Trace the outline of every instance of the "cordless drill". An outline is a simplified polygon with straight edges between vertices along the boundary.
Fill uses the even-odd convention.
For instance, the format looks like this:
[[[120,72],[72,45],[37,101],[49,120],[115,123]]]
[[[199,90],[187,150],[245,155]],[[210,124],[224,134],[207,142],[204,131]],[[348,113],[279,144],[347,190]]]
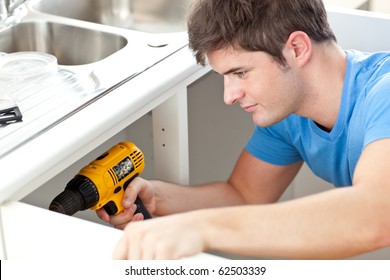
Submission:
[[[54,198],[49,207],[50,210],[68,215],[72,215],[78,211],[87,209],[96,210],[104,208],[109,215],[114,215],[123,211],[122,200],[125,190],[130,182],[144,170],[144,156],[141,150],[136,147],[132,142],[121,142],[113,147],[86,166],[80,170],[80,172],[71,179],[66,186],[64,191]],[[145,220],[152,217],[145,207],[140,199],[137,197],[135,203],[137,207],[136,213],[143,213]]]

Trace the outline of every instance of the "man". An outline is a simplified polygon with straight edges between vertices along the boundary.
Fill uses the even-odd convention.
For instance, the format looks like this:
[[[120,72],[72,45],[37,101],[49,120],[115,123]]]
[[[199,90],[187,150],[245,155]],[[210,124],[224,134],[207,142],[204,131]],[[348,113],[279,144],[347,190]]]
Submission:
[[[224,76],[224,98],[227,105],[239,103],[244,110],[252,114],[256,129],[239,158],[227,182],[217,182],[199,186],[186,187],[155,180],[135,179],[127,190],[123,201],[126,211],[111,218],[102,210],[97,213],[104,220],[125,231],[114,252],[114,259],[177,259],[208,250],[214,250],[251,256],[324,259],[345,258],[385,247],[390,245],[390,181],[387,176],[390,164],[390,53],[364,53],[340,48],[328,23],[322,0],[198,0],[193,5],[188,21],[190,46],[200,64],[208,62],[214,71]],[[285,202],[276,203],[299,170],[305,161],[315,174],[337,186],[333,190]],[[132,215],[135,211],[134,200],[138,195],[152,214],[163,217],[137,223],[128,222],[143,220],[142,214]]]

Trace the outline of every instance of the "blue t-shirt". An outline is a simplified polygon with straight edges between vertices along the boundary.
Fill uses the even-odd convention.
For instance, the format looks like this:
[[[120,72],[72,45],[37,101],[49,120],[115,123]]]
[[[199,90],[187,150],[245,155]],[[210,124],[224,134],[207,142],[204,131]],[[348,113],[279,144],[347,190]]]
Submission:
[[[326,132],[318,127],[312,120],[294,114],[274,125],[266,128],[256,127],[254,132],[246,147],[247,151],[258,158],[275,165],[287,165],[304,160],[311,170],[318,176],[338,187],[351,185],[355,167],[364,147],[373,141],[385,138],[390,138],[390,52],[365,53],[348,49],[347,54],[347,64],[340,108],[337,120],[331,132]]]

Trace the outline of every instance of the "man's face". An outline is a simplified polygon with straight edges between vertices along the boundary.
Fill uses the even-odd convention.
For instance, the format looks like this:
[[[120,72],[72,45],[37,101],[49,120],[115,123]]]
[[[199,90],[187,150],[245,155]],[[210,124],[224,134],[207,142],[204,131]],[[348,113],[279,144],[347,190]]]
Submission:
[[[274,60],[267,54],[263,52],[252,52],[229,48],[211,52],[207,54],[208,61],[213,70],[224,76],[224,100],[227,105],[231,105],[238,102],[242,108],[253,115],[253,120],[255,124],[262,127],[266,127],[281,121],[289,115],[297,112],[302,104],[302,99],[303,93],[300,89],[300,83],[295,70],[287,67],[283,67]]]

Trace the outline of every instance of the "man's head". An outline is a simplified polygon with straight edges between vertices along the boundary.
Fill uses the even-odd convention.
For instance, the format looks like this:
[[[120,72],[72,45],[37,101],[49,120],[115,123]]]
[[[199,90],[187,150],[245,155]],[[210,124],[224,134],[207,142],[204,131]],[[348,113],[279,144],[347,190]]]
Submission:
[[[188,19],[189,47],[194,51],[197,62],[205,66],[206,53],[231,47],[248,51],[262,51],[268,53],[281,65],[285,66],[286,62],[282,52],[285,43],[292,32],[297,31],[305,32],[311,40],[318,43],[337,40],[328,23],[325,9],[322,0],[194,0]]]

